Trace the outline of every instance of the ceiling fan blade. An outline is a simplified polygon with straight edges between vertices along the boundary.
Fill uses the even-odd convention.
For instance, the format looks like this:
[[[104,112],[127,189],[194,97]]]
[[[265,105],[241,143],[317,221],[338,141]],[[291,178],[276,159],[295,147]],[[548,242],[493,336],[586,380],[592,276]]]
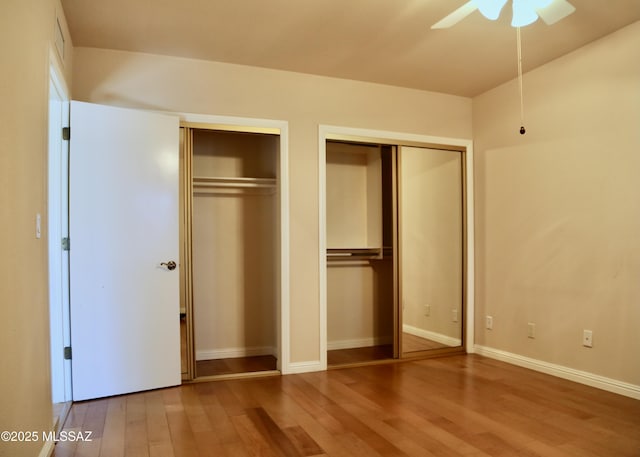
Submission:
[[[441,20],[435,24],[431,26],[431,29],[439,29],[448,28],[454,25],[466,17],[478,8],[474,2],[475,1],[470,1],[465,4]]]
[[[553,0],[550,5],[544,8],[536,8],[536,11],[541,19],[548,25],[551,25],[559,21],[572,13],[577,9],[566,0]]]

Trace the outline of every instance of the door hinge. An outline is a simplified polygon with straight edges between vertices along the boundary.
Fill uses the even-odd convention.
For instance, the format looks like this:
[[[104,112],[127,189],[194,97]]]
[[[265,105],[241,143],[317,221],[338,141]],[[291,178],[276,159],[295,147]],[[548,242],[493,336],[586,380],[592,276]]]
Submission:
[[[64,238],[62,238],[62,250],[65,251],[70,251],[70,238],[66,237]]]
[[[64,354],[64,360],[71,360],[72,358],[72,348],[69,346],[65,347],[63,352]]]
[[[62,139],[65,140],[70,140],[70,127],[63,127],[62,130]]]

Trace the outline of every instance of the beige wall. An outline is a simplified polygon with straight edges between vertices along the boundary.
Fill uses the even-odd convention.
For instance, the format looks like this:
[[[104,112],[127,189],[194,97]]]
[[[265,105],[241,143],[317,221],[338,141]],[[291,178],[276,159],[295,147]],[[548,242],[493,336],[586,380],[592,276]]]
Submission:
[[[289,122],[290,181],[291,287],[291,362],[317,361],[320,357],[319,350],[318,167],[318,124],[325,124],[406,132],[447,137],[471,138],[471,99],[366,83],[227,64],[153,55],[87,48],[76,48],[74,56],[74,98],[85,101],[151,109],[284,120]]]
[[[393,323],[393,269],[392,260],[357,261],[336,261],[328,263],[327,272],[327,346],[329,350],[369,346],[392,343],[394,334]]]
[[[640,319],[640,139],[640,23],[636,23],[525,75],[524,82],[527,135],[519,135],[518,89],[515,80],[473,99],[473,121],[476,161],[476,342],[482,345],[639,385]],[[582,347],[582,329],[593,330],[593,349]],[[527,339],[527,322],[536,323],[537,338]],[[493,331],[484,330],[484,315],[493,315]],[[524,42],[525,66],[527,49],[536,44]]]
[[[46,227],[47,122],[49,51],[54,31],[57,3],[51,0],[22,0],[0,2],[0,60],[3,64],[2,81],[0,89],[0,180],[3,189],[0,193],[0,250],[2,257],[0,264],[0,345],[3,349],[0,359],[0,430],[49,430],[52,424],[51,393],[49,366],[47,275],[47,238],[45,230],[41,239],[35,238],[35,218],[37,213],[42,213],[42,228]],[[40,442],[15,444],[0,442],[0,456],[36,456],[44,445]],[[67,56],[71,53],[71,41],[67,40]]]

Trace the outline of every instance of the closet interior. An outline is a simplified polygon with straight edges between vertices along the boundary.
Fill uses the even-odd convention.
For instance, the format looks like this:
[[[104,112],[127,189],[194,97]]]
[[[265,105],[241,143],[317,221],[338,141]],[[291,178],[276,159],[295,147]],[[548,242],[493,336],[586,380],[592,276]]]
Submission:
[[[395,281],[394,202],[394,162],[395,148],[385,145],[353,143],[329,140],[326,144],[326,186],[327,288],[327,360],[329,365],[336,365],[397,357],[395,343]]]
[[[181,320],[183,351],[183,379],[233,375],[252,372],[274,371],[278,369],[279,346],[278,342],[280,239],[279,214],[279,131],[185,124],[181,126],[183,181],[183,245],[181,262],[183,266]]]
[[[464,223],[464,151],[422,146],[418,147],[342,138],[326,140],[326,244],[327,362],[329,366],[365,363],[388,359],[430,356],[464,350],[462,335],[464,313],[465,230]]]

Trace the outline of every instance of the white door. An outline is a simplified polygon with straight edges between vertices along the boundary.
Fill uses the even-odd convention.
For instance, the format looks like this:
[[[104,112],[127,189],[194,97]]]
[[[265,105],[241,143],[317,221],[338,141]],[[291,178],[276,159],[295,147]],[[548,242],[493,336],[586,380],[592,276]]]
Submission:
[[[179,119],[168,115],[76,102],[71,102],[70,184],[70,240],[71,326],[73,397],[76,401],[176,385],[181,382],[179,327],[179,274],[177,268],[169,269],[166,264],[179,261],[178,219],[178,178]]]

